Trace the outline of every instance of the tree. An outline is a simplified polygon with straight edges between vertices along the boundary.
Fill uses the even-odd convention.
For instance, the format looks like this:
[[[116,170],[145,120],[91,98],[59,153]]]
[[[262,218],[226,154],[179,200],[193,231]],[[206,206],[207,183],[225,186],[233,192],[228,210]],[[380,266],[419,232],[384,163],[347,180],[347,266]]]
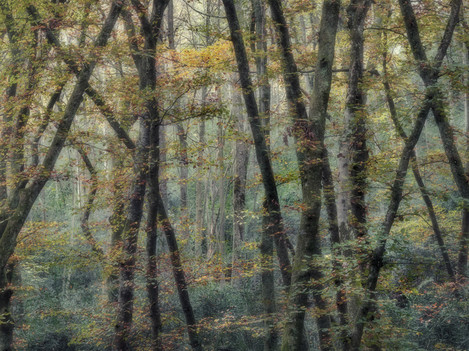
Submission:
[[[7,272],[9,259],[13,253],[16,245],[16,239],[36,199],[50,177],[58,157],[63,147],[76,113],[83,99],[83,94],[88,85],[88,82],[97,63],[97,55],[95,51],[90,57],[82,68],[62,118],[59,123],[54,137],[41,164],[38,168],[39,172],[30,176],[22,175],[15,183],[9,194],[5,191],[3,201],[2,212],[3,224],[1,230],[0,244],[2,249],[0,254],[1,260],[0,264],[1,276],[0,287],[3,292],[1,297],[2,303],[2,310],[5,322],[0,337],[1,348],[7,350],[11,349],[12,335],[12,322],[9,310],[10,300],[12,293],[8,286]],[[97,49],[106,45],[123,5],[119,0],[113,3],[102,29],[95,41],[93,46]],[[13,161],[13,169],[20,173],[25,169],[22,165],[24,161],[20,155],[24,146],[24,127],[27,121],[27,115],[23,114],[19,116],[15,138],[12,140],[15,153]],[[11,26],[10,31],[10,37],[13,42],[20,40],[16,36],[12,27],[17,25],[13,19],[13,15],[6,2],[2,2],[2,12]],[[7,94],[8,98],[14,96],[15,87],[9,87]],[[4,115],[4,123],[13,118]],[[3,168],[3,179],[6,179],[6,170]]]

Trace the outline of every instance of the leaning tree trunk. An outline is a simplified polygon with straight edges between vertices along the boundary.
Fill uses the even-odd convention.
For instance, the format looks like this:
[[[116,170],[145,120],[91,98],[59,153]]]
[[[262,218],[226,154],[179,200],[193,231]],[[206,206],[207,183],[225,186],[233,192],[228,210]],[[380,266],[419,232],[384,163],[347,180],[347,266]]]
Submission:
[[[162,200],[161,195],[157,192],[156,197],[158,209],[158,217],[161,223],[162,231],[164,232],[169,250],[173,273],[181,305],[186,321],[187,330],[191,347],[195,351],[202,351],[202,348],[197,330],[197,324],[188,292],[188,285],[185,277],[175,233],[171,224]]]
[[[267,211],[272,220],[271,225],[276,226],[274,240],[277,250],[277,254],[284,285],[289,287],[291,280],[290,263],[288,255],[287,242],[282,222],[280,206],[277,188],[267,146],[257,105],[250,76],[249,65],[245,48],[234,4],[232,0],[224,0],[223,2],[228,22],[230,29],[231,37],[236,57],[244,99],[254,141],[257,159],[261,173],[265,192]]]

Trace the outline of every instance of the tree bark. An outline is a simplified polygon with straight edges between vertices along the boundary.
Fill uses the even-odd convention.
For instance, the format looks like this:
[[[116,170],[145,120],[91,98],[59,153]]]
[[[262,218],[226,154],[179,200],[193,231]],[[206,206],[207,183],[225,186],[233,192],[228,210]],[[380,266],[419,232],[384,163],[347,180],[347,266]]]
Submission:
[[[198,129],[199,139],[197,169],[196,194],[196,234],[198,245],[198,251],[201,256],[206,256],[207,252],[207,248],[206,231],[204,217],[206,200],[203,177],[204,173],[203,167],[204,163],[205,135],[205,121],[201,120],[199,126],[199,131]],[[202,101],[205,101],[206,97],[206,88],[202,88]]]
[[[90,183],[91,183],[87,201],[84,208],[84,212],[81,221],[80,225],[84,235],[90,245],[92,250],[100,259],[104,259],[104,252],[98,244],[95,239],[89,227],[89,220],[98,188],[98,175],[96,170],[88,156],[86,152],[83,148],[79,146],[77,150],[81,157],[87,169],[90,174]]]
[[[225,249],[225,226],[226,220],[225,216],[226,198],[227,193],[226,186],[224,159],[225,139],[224,132],[224,128],[222,120],[218,121],[217,142],[217,162],[218,166],[219,178],[218,182],[219,191],[218,195],[219,199],[218,220],[215,227],[216,232],[215,239],[215,251],[221,265],[223,265],[223,257]]]
[[[187,132],[181,123],[178,123],[176,127],[179,141],[179,150],[178,155],[180,166],[180,177],[179,181],[180,187],[180,207],[181,229],[182,227],[181,233],[185,239],[188,235],[189,218],[188,203],[188,186],[189,170],[188,166],[189,162],[187,150],[188,150],[187,136]]]
[[[348,321],[347,310],[348,304],[342,276],[342,265],[338,257],[341,253],[339,248],[341,243],[338,217],[336,199],[332,174],[328,158],[327,150],[324,150],[323,171],[322,178],[324,198],[325,198],[325,205],[328,217],[330,238],[331,242],[332,264],[336,294],[335,302],[338,315],[338,319],[336,323],[339,328],[339,337],[337,341],[342,350],[349,350],[350,346],[347,333],[348,327]]]

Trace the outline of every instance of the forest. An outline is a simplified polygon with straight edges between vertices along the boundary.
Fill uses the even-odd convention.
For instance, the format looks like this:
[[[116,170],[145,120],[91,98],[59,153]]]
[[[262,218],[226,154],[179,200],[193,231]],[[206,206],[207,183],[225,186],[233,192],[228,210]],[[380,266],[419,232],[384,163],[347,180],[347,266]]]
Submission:
[[[0,350],[141,351],[149,350],[248,351],[469,350],[468,256],[469,240],[469,2],[459,0],[75,0],[0,0]]]

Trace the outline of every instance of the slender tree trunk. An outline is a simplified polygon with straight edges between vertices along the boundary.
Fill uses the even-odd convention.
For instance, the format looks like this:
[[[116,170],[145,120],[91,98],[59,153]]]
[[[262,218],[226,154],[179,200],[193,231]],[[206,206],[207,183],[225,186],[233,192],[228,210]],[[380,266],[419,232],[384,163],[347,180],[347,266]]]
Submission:
[[[255,29],[255,46],[253,51],[256,52],[256,70],[259,87],[258,89],[259,113],[262,123],[267,145],[270,152],[270,116],[271,94],[271,88],[267,72],[267,39],[266,26],[265,5],[259,0],[252,0]]]
[[[160,121],[152,121],[150,137],[149,172],[148,175],[148,214],[146,230],[147,234],[146,246],[147,260],[146,280],[147,294],[149,299],[149,303],[152,338],[152,350],[162,350],[161,340],[160,335],[162,326],[161,317],[159,306],[159,295],[157,273],[157,228],[158,206],[157,198],[160,191],[159,184],[159,135],[160,137],[159,125]]]
[[[206,204],[206,190],[204,185],[205,183],[203,179],[205,174],[204,163],[205,154],[204,156],[205,142],[205,121],[201,120],[199,126],[199,143],[198,152],[197,169],[196,192],[196,235],[198,239],[198,251],[201,256],[206,256],[207,252],[206,225],[204,220],[204,216]],[[205,101],[207,95],[205,86],[202,90],[202,101]]]
[[[360,270],[349,277],[353,288],[349,294],[347,307],[350,320],[354,320],[357,314],[362,296],[361,283],[366,266],[368,260],[367,255],[368,250],[366,202],[365,198],[367,185],[367,163],[368,159],[365,96],[363,85],[364,57],[364,23],[372,1],[366,0],[353,0],[347,8],[348,18],[348,31],[350,39],[350,60],[346,101],[344,134],[341,141],[340,167],[341,177],[344,182],[341,186],[344,191],[341,200],[350,202],[342,206],[342,214],[341,218],[347,222],[341,224],[343,239],[345,246],[344,255],[350,259],[356,258]]]
[[[287,97],[294,120],[294,126],[297,145],[297,154],[300,172],[303,200],[305,208],[301,214],[300,231],[292,272],[292,284],[289,296],[289,316],[284,329],[282,344],[282,350],[300,350],[304,348],[304,325],[305,309],[308,303],[308,293],[311,289],[316,309],[322,312],[317,318],[319,332],[320,346],[323,351],[331,349],[330,328],[330,319],[328,314],[324,312],[326,308],[326,302],[321,294],[323,287],[321,282],[322,272],[315,262],[314,258],[321,255],[319,231],[319,221],[321,205],[321,198],[320,194],[323,165],[324,133],[328,102],[332,77],[332,65],[334,57],[335,40],[339,16],[340,1],[324,1],[323,5],[319,36],[318,56],[309,118],[304,104],[296,65],[292,52],[289,30],[283,12],[280,0],[269,0],[270,7],[278,38],[278,44],[282,52],[284,76]],[[312,280],[314,286],[310,288]]]
[[[270,217],[266,201],[264,201],[263,207],[264,205],[262,224],[261,241],[259,249],[260,249],[261,261],[261,283],[262,299],[265,316],[264,321],[266,330],[264,340],[264,351],[273,351],[278,349],[278,332],[275,323],[275,315],[277,311],[275,293],[275,284],[273,264],[274,245],[273,242],[272,237],[276,235],[275,218]]]
[[[159,172],[159,185],[163,201],[166,206],[168,202],[168,184],[166,170],[167,156],[166,147],[167,149],[166,133],[166,129],[164,125],[161,125],[159,129],[160,129],[159,143],[160,147],[159,146],[160,151]]]
[[[242,95],[233,87],[232,99],[233,103],[233,108],[232,113],[235,117],[236,121],[236,128],[238,133],[235,144],[233,194],[233,227],[232,250],[232,260],[231,267],[233,283],[239,277],[241,256],[240,253],[241,244],[244,240],[245,228],[245,216],[244,214],[246,202],[246,184],[249,155],[249,145],[245,139],[246,131],[246,123],[244,115],[242,111]]]
[[[228,22],[230,28],[231,38],[235,52],[247,112],[253,136],[257,159],[262,176],[265,191],[267,211],[272,221],[271,225],[275,227],[273,238],[276,246],[283,282],[285,286],[289,286],[291,281],[290,263],[288,255],[287,242],[282,222],[279,199],[278,194],[268,150],[255,98],[249,71],[249,65],[243,40],[240,33],[240,28],[235,7],[232,0],[224,0],[223,2]]]
[[[467,270],[468,255],[469,245],[469,210],[468,205],[469,204],[465,203],[462,213],[462,224],[460,241],[459,246],[458,261],[458,265],[457,269],[458,273],[461,277],[468,277]],[[469,92],[465,91],[464,108],[464,112],[466,127],[466,147],[465,154],[466,152],[466,157],[469,156],[469,141],[468,143],[467,138],[469,135]],[[464,42],[464,64],[467,65],[469,64],[469,47],[468,42]],[[465,165],[465,169],[466,177],[469,177],[469,159]],[[469,81],[469,76],[466,72],[465,79],[466,85]]]
[[[122,155],[113,155],[111,162],[112,162],[112,173],[115,175],[113,187],[113,204],[112,213],[108,220],[111,228],[111,239],[109,255],[110,259],[110,272],[107,278],[107,292],[109,303],[117,303],[118,299],[119,282],[118,263],[116,258],[119,257],[122,246],[122,234],[124,229],[125,219],[125,197],[126,191],[130,193],[130,190],[122,179],[122,171],[123,163],[121,159]]]
[[[0,288],[1,286],[0,295],[0,350],[5,351],[12,351],[13,334],[15,321],[14,320],[11,313],[11,299],[13,294],[13,290],[11,286],[11,275],[12,269],[11,264],[9,264],[0,270]]]
[[[179,153],[180,173],[180,177],[179,181],[180,185],[180,202],[181,232],[184,238],[187,238],[189,230],[188,231],[189,223],[188,200],[188,190],[189,168],[188,166],[189,162],[187,150],[188,150],[187,135],[188,132],[180,122],[176,125],[179,142]]]
[[[334,278],[334,283],[337,290],[335,302],[338,315],[338,319],[336,323],[339,328],[339,338],[337,341],[343,351],[349,350],[350,345],[348,341],[348,337],[347,333],[348,327],[347,308],[348,304],[342,277],[342,264],[338,257],[341,253],[339,248],[341,243],[338,217],[337,210],[336,198],[333,181],[332,173],[328,158],[327,150],[324,150],[323,171],[322,177],[324,198],[325,198],[325,204],[328,217],[330,237],[331,238],[332,266]]]
[[[78,146],[77,150],[81,157],[87,169],[90,174],[90,183],[91,183],[87,201],[84,208],[84,212],[81,221],[80,225],[85,237],[90,245],[92,250],[100,259],[104,259],[104,252],[98,244],[95,239],[89,227],[89,220],[98,188],[98,175],[96,170],[84,149]]]
[[[157,194],[158,208],[158,215],[163,232],[164,232],[170,253],[170,257],[172,265],[174,277],[180,301],[186,321],[187,328],[190,344],[194,351],[201,351],[202,349],[197,331],[197,325],[190,300],[188,290],[188,286],[185,277],[175,234],[168,217],[161,198],[161,194]]]
[[[134,291],[134,281],[136,257],[138,233],[143,212],[143,205],[147,181],[148,165],[147,161],[150,142],[150,121],[149,112],[147,112],[145,117],[139,119],[140,129],[137,151],[137,163],[135,167],[137,171],[130,193],[130,201],[127,209],[126,219],[123,231],[123,245],[122,258],[119,263],[119,282],[118,305],[117,321],[115,327],[115,335],[114,346],[116,350],[121,351],[131,350],[130,342],[133,313]]]
[[[227,192],[226,187],[226,179],[224,163],[224,152],[225,144],[224,129],[223,122],[220,120],[218,125],[217,140],[218,147],[217,154],[217,162],[219,169],[218,168],[219,175],[219,179],[218,183],[219,191],[218,195],[219,199],[219,207],[217,216],[218,220],[215,226],[216,230],[215,239],[216,243],[215,247],[216,247],[215,251],[220,262],[223,266],[223,256],[225,249],[225,225],[226,221],[225,217],[226,197]]]

